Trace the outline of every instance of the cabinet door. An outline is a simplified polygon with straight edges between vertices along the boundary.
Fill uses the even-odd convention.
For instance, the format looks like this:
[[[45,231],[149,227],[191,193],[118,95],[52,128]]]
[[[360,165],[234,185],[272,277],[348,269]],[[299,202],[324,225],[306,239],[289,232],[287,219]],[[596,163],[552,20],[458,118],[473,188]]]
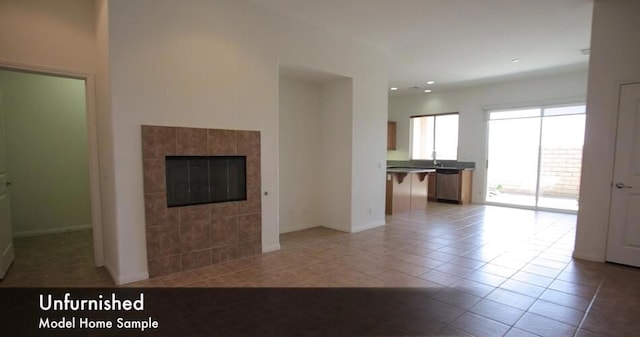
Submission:
[[[426,209],[427,205],[428,191],[428,179],[426,175],[418,173],[416,174],[410,174],[411,178],[411,193],[410,210],[413,211],[418,210],[422,210]]]
[[[396,133],[397,125],[395,121],[388,121],[387,130],[387,150],[396,150]]]
[[[432,172],[428,174],[428,200],[436,201],[436,172]]]
[[[385,213],[390,215],[409,211],[411,206],[411,177],[406,173],[395,173],[387,173],[386,189],[386,200]]]
[[[473,170],[462,170],[460,174],[460,204],[470,204],[472,197],[472,176]]]

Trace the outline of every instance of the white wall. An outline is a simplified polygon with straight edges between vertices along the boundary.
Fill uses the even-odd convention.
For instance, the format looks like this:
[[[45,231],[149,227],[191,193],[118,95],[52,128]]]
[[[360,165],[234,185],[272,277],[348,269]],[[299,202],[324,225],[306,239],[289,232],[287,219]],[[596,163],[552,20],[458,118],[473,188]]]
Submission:
[[[11,211],[14,236],[28,236],[91,228],[91,214],[89,190],[88,149],[85,92],[85,82],[80,80],[0,70],[0,85],[2,89],[2,106],[5,122],[8,168],[10,179],[14,185],[11,189]]]
[[[113,0],[109,2],[109,31],[111,108],[113,125],[116,232],[119,251],[117,279],[129,281],[146,272],[145,236],[140,131],[140,124],[259,130],[262,138],[262,189],[268,193],[262,199],[263,251],[279,248],[278,211],[278,64],[293,64],[353,78],[352,129],[351,167],[347,167],[345,174],[352,177],[352,204],[350,229],[365,224],[384,224],[384,169],[377,164],[384,164],[387,72],[386,55],[337,36],[236,1],[200,1],[154,0],[127,1]],[[369,214],[366,210],[370,204],[377,208]]]
[[[319,226],[320,191],[323,185],[320,166],[322,162],[321,158],[320,97],[320,84],[316,82],[281,76],[279,82],[279,211],[279,227],[280,233],[284,233]]]
[[[93,73],[95,61],[94,36],[94,2],[85,0],[27,0],[23,1],[7,0],[0,0],[0,60],[4,62],[11,62],[28,65],[86,73]]]
[[[352,196],[352,149],[353,83],[352,79],[339,79],[324,84],[321,89],[320,109],[321,113],[320,127],[322,139],[320,153],[320,165],[321,171],[318,177],[322,183],[320,202],[320,224],[325,227],[348,232],[352,232],[354,225],[351,218]]]
[[[637,16],[640,11],[640,2],[633,0],[624,0],[614,1],[596,0],[594,6],[588,91],[586,128],[581,188],[575,251],[573,256],[590,260],[605,261],[611,194],[611,187],[614,158],[618,97],[620,84],[640,81],[640,21]]]
[[[375,64],[374,55],[354,55],[355,66],[357,70],[366,72],[366,76],[353,76],[352,150],[351,163],[351,231],[354,232],[385,225],[386,162],[388,103],[388,76],[386,64],[382,63],[374,67],[365,67]]]
[[[280,78],[279,169],[279,224],[281,233],[313,227],[322,226],[348,232],[352,232],[351,205],[351,194],[352,178],[351,171],[352,145],[353,87],[352,79],[326,74],[326,79],[314,81],[297,78]]]
[[[484,190],[486,170],[487,151],[486,147],[487,133],[486,110],[491,109],[522,107],[544,104],[584,103],[586,96],[587,74],[586,70],[551,76],[537,77],[524,80],[472,87],[459,90],[393,97],[389,101],[389,120],[397,121],[397,151],[388,151],[387,160],[409,160],[409,117],[413,115],[453,112],[460,112],[459,129],[458,160],[476,162],[476,169],[473,174],[473,202],[480,203],[484,201]]]
[[[108,0],[95,0],[95,34],[96,64],[95,68],[96,78],[95,84],[96,98],[95,102],[96,110],[100,178],[100,194],[101,212],[100,216],[102,221],[102,242],[96,241],[94,233],[94,245],[100,243],[104,245],[103,255],[104,253],[103,263],[114,278],[120,274],[118,237],[117,232],[116,217],[114,165],[113,131],[112,127],[110,82],[109,65],[109,25]],[[149,277],[144,271],[137,275],[130,276],[133,280]],[[94,209],[94,216],[98,215]]]

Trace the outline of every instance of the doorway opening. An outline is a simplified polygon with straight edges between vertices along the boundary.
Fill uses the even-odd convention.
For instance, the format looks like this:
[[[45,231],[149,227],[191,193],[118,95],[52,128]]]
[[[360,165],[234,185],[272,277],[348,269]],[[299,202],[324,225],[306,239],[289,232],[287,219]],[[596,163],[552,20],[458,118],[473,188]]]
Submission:
[[[4,158],[8,179],[10,231],[15,249],[15,262],[8,272],[2,283],[21,286],[99,285],[95,283],[83,284],[72,284],[64,280],[78,282],[95,272],[103,285],[111,279],[104,268],[95,269],[104,264],[97,164],[97,141],[94,111],[93,80],[89,75],[76,74],[0,64],[0,106],[4,124],[2,145],[6,151]],[[75,274],[76,279],[68,278]]]
[[[490,111],[488,123],[489,134],[488,149],[487,179],[485,203],[515,206],[528,208],[558,210],[573,212],[578,211],[578,200],[585,125],[585,105],[544,107],[514,110]]]

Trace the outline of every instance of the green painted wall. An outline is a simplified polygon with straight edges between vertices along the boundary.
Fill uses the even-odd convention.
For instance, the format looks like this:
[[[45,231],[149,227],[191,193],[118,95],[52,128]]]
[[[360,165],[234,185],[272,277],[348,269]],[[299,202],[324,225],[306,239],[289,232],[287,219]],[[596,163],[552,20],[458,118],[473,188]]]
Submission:
[[[0,70],[0,101],[5,120],[8,167],[9,176],[14,185],[10,190],[12,219],[14,236],[49,233],[81,228],[91,224],[85,94],[85,82],[80,80]]]

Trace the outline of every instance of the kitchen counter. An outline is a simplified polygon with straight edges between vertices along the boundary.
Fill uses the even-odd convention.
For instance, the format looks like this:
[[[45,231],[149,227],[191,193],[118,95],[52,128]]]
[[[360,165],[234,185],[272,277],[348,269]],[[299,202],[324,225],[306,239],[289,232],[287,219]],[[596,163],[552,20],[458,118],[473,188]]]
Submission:
[[[387,168],[387,172],[390,173],[423,173],[436,172],[435,168],[427,168],[407,167],[389,167],[391,168]]]
[[[465,167],[443,166],[444,167],[439,166],[435,166],[419,167],[420,166],[412,167],[399,167],[389,166],[387,168],[387,172],[410,173],[421,173],[428,172],[426,173],[435,172],[439,169],[454,170],[461,170],[459,171],[468,170],[473,170],[476,168],[469,167]]]
[[[387,162],[387,168],[390,169],[400,168],[415,169],[448,169],[469,170],[473,170],[476,166],[476,162],[469,162],[453,160],[438,160],[435,166],[433,160],[411,160],[405,161],[391,160]]]
[[[468,171],[475,170],[475,168],[461,167],[438,167],[434,169],[437,171],[437,169],[455,170],[464,171]]]
[[[426,162],[412,162],[405,166],[398,162],[387,167],[387,214],[393,214],[397,211],[401,212],[426,207],[426,202],[422,201],[425,188],[427,196],[427,200],[460,204],[467,204],[471,202],[472,172],[475,168],[475,164],[451,162],[446,163],[442,166],[436,166]]]
[[[406,167],[394,167],[387,169],[386,190],[386,203],[385,210],[386,214],[395,214],[409,211],[422,210],[426,209],[428,192],[428,181],[427,176],[431,173],[435,172],[435,169],[416,168]]]

